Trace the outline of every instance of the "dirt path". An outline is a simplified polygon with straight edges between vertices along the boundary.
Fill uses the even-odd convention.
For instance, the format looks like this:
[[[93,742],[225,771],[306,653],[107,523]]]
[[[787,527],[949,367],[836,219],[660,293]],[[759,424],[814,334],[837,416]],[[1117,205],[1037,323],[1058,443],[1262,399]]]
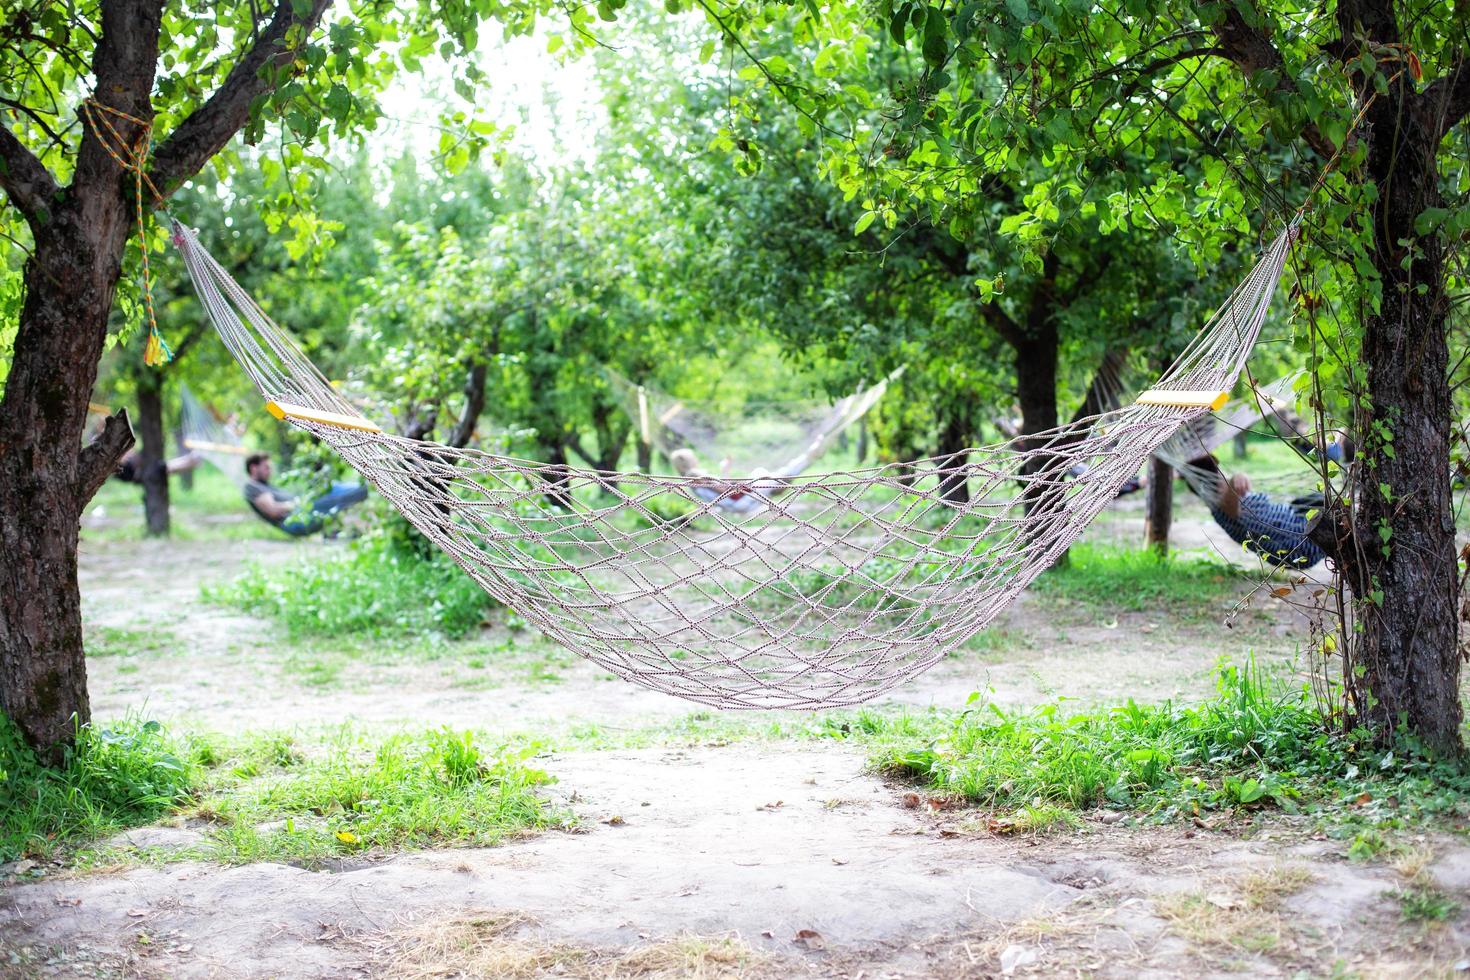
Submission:
[[[1245,838],[1190,829],[1131,830],[1094,823],[1082,832],[1049,839],[1010,839],[977,833],[963,822],[904,806],[902,790],[863,773],[860,759],[840,748],[789,746],[777,752],[732,746],[714,749],[571,754],[545,762],[583,819],[586,833],[553,833],[491,849],[411,853],[329,872],[265,863],[229,869],[192,862],[12,887],[0,897],[0,940],[37,963],[35,975],[92,976],[111,970],[149,977],[336,977],[389,974],[421,961],[423,936],[491,928],[479,952],[504,966],[531,950],[564,965],[560,972],[506,969],[502,976],[604,975],[578,971],[601,956],[678,941],[680,936],[735,937],[747,973],[758,976],[966,976],[1082,974],[1113,977],[1255,975],[1433,976],[1453,968],[1470,937],[1462,926],[1426,934],[1401,925],[1390,891],[1402,884],[1392,869],[1340,861],[1341,844],[1296,839],[1287,827]],[[1430,863],[1441,886],[1461,895],[1470,883],[1470,848],[1442,843]],[[453,962],[458,943],[433,953],[444,976],[477,975],[471,961]]]

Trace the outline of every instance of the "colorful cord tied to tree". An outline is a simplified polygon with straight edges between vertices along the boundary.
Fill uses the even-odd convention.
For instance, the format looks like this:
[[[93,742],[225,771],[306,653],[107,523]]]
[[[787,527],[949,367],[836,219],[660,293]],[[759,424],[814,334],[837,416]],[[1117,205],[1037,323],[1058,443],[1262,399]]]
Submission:
[[[134,193],[141,263],[141,291],[149,327],[143,362],[150,367],[160,367],[173,359],[173,351],[159,332],[152,295],[148,246],[143,201],[143,189],[145,182],[153,196],[156,207],[167,210],[164,198],[147,174],[145,165],[152,148],[151,122],[88,98],[82,104],[82,114],[102,147],[125,171],[133,172],[135,185]],[[131,142],[124,138],[110,119],[109,114],[139,127],[138,136]]]

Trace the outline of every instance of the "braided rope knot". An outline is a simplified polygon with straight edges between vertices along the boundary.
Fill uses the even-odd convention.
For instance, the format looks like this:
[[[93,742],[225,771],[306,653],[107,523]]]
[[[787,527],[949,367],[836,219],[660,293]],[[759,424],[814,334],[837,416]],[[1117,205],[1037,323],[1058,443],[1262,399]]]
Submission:
[[[124,171],[133,174],[136,218],[141,259],[141,286],[149,327],[144,356],[145,365],[159,367],[173,359],[173,351],[162,336],[158,328],[152,293],[147,234],[143,205],[143,189],[146,184],[154,199],[155,206],[167,212],[166,200],[147,172],[147,162],[154,148],[151,122],[89,97],[81,103],[81,116],[100,145]],[[138,134],[131,142],[123,136],[114,122],[115,118],[138,127]]]

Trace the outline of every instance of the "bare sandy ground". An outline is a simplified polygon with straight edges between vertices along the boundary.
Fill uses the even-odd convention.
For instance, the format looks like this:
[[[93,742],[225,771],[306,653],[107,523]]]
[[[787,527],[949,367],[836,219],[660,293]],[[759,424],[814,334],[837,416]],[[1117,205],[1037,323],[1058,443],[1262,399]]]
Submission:
[[[1447,837],[1404,837],[1397,864],[1347,862],[1343,842],[1319,839],[1288,819],[1135,829],[1098,820],[1047,838],[997,833],[980,810],[950,809],[869,773],[849,747],[806,742],[559,754],[536,761],[559,779],[550,791],[580,815],[579,832],[551,832],[493,848],[369,856],[316,872],[268,862],[235,867],[156,856],[200,841],[196,831],[168,826],[139,829],[121,839],[152,853],[146,861],[86,875],[65,872],[0,890],[0,976],[140,977],[627,977],[1360,976],[1458,976],[1470,969],[1470,922],[1427,928],[1402,921],[1394,890],[1430,880],[1470,909],[1470,849]],[[341,668],[331,684],[303,683],[297,652],[269,624],[200,603],[199,585],[233,576],[247,557],[271,564],[331,550],[329,543],[261,542],[88,543],[81,570],[89,629],[152,630],[169,641],[149,655],[101,657],[90,664],[95,713],[105,720],[138,709],[177,725],[222,731],[355,724],[384,729],[452,724],[492,730],[550,728],[583,722],[615,727],[679,718],[695,707],[613,680],[574,658],[557,658],[536,640],[512,637],[499,664],[471,667],[457,659],[318,651]],[[1234,630],[1222,627],[1226,606],[1183,624],[1142,613],[1061,615],[1024,601],[997,625],[1006,642],[945,663],[892,696],[897,704],[954,706],[975,689],[1017,706],[1068,696],[1085,703],[1203,695],[1220,656],[1289,661],[1297,638],[1291,618],[1270,607],[1239,613]]]
[[[28,975],[190,977],[340,977],[414,974],[416,936],[509,916],[515,927],[488,937],[497,973],[437,950],[430,976],[604,976],[596,953],[655,947],[690,936],[733,938],[745,957],[727,973],[707,962],[705,975],[876,977],[1000,976],[1450,976],[1470,937],[1464,922],[1429,932],[1403,926],[1390,892],[1404,883],[1391,867],[1347,863],[1337,843],[1306,839],[1286,826],[1130,830],[1096,823],[1055,838],[1014,839],[983,833],[967,812],[905,807],[902,790],[863,773],[860,760],[842,749],[732,747],[576,754],[548,759],[563,799],[575,800],[588,832],[548,834],[489,849],[412,853],[316,873],[275,863],[226,868],[191,861],[14,887],[0,895],[0,937],[45,959]],[[1445,840],[1419,843],[1439,885],[1460,895],[1470,883],[1470,850]],[[550,955],[534,970],[516,968],[526,948]],[[140,841],[158,843],[158,832],[134,832]]]

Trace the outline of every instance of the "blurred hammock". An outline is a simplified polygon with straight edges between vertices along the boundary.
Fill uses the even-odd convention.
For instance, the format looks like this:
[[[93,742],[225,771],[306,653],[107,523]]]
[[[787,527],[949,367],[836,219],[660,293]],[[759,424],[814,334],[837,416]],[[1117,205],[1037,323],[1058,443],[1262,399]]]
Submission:
[[[769,402],[751,405],[737,413],[722,413],[710,407],[699,407],[668,395],[650,383],[635,383],[609,367],[603,373],[635,427],[635,436],[670,459],[681,450],[693,450],[707,469],[718,469],[719,478],[737,479],[778,474],[784,477],[799,475],[828,449],[850,427],[864,417],[883,396],[889,385],[903,374],[902,366],[872,387],[866,386],[830,405],[794,402]]]
[[[184,448],[197,452],[212,466],[242,488],[248,479],[245,469],[245,461],[252,451],[246,447],[241,436],[194,396],[188,386],[180,386],[182,436]]]

